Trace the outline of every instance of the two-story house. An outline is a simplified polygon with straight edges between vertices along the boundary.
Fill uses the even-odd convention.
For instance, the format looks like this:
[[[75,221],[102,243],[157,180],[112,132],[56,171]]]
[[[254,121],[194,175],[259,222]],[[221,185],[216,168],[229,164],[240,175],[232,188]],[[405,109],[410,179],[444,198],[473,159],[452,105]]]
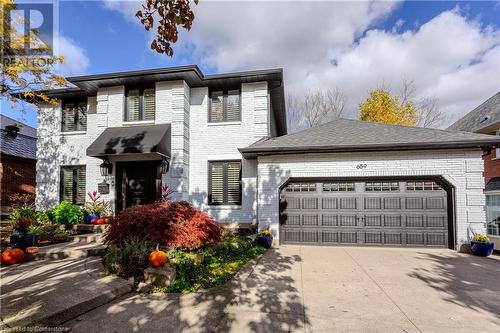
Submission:
[[[260,229],[268,227],[279,242],[289,244],[419,246],[456,248],[469,237],[467,228],[484,233],[484,206],[482,152],[500,142],[499,138],[478,134],[396,126],[341,119],[310,129],[287,135],[282,69],[277,69],[210,75],[204,75],[197,66],[178,67],[73,77],[67,78],[76,88],[51,91],[50,95],[59,101],[59,105],[40,105],[37,176],[37,203],[40,208],[51,207],[63,199],[82,204],[88,191],[99,190],[104,198],[110,201],[116,213],[128,206],[152,202],[160,198],[163,184],[175,191],[173,198],[187,200],[210,213],[221,223],[243,227],[258,223]]]
[[[488,150],[483,154],[484,166],[486,205],[487,232],[489,236],[495,243],[495,249],[500,251],[500,148]],[[448,130],[463,131],[500,136],[500,92],[497,93],[485,101],[449,127]]]

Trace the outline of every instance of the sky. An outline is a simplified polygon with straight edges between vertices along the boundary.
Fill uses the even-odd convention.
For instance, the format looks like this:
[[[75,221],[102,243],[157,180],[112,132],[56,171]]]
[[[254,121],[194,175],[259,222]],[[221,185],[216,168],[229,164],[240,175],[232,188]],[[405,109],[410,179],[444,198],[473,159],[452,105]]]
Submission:
[[[418,1],[408,2],[386,1],[369,2],[357,1],[247,1],[222,1],[200,0],[199,6],[193,5],[196,18],[190,31],[181,30],[180,39],[174,46],[175,55],[171,58],[156,53],[148,48],[153,34],[145,31],[134,16],[140,4],[134,1],[59,1],[58,26],[59,52],[67,59],[57,72],[69,76],[195,64],[206,74],[280,67],[284,69],[285,91],[298,97],[309,89],[340,89],[347,97],[345,117],[356,118],[359,105],[373,89],[383,86],[396,93],[404,80],[413,81],[418,99],[429,97],[437,98],[439,108],[446,114],[446,121],[440,127],[446,127],[500,90],[500,1]],[[6,101],[1,101],[1,113],[36,127],[36,111],[28,107],[22,111],[10,107]]]

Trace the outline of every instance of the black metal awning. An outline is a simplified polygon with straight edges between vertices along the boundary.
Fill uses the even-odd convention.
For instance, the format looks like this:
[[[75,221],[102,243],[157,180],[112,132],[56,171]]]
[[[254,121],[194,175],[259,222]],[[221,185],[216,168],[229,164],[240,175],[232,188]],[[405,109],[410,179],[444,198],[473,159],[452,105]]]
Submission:
[[[171,139],[171,128],[170,124],[162,124],[158,125],[147,125],[124,127],[107,128],[87,149],[87,156],[102,158],[109,156],[127,154],[135,154],[156,153],[166,157],[170,157]]]

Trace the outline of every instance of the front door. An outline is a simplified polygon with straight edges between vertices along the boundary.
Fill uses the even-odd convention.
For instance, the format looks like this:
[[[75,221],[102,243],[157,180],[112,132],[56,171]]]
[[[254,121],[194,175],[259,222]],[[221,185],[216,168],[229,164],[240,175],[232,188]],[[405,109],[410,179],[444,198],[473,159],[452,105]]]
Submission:
[[[160,161],[142,161],[138,162],[117,162],[116,184],[117,198],[117,212],[131,206],[152,203],[159,199],[160,193],[160,189],[159,189],[161,180],[157,178],[157,167]]]

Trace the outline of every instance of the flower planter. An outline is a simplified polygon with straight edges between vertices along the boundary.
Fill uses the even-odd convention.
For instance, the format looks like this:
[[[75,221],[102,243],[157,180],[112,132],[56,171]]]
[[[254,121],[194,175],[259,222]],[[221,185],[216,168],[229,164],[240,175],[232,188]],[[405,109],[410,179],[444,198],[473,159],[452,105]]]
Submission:
[[[39,242],[39,235],[37,234],[28,234],[21,232],[16,231],[11,235],[10,240],[11,247],[21,248],[24,251],[27,247],[38,246]]]
[[[86,214],[84,217],[84,223],[87,224],[91,224],[92,221],[95,220],[99,219],[99,215],[97,214]]]
[[[272,244],[273,238],[272,236],[258,235],[260,236],[257,236],[256,240],[258,244],[266,248],[267,249],[271,248]]]
[[[471,241],[471,250],[474,255],[486,257],[492,254],[494,249],[494,243],[492,242],[487,242]]]

